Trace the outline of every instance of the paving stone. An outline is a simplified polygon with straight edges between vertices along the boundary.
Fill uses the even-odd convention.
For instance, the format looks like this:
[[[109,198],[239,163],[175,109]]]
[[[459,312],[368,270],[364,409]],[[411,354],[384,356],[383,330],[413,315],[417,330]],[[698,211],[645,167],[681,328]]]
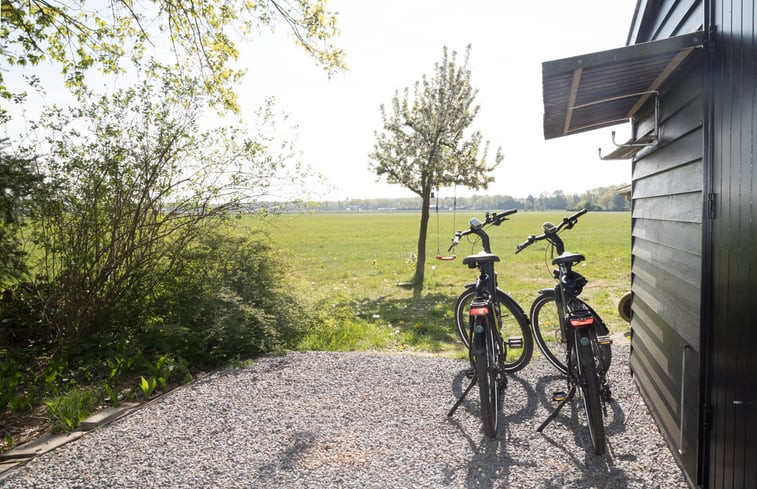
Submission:
[[[37,439],[19,446],[19,447],[0,454],[0,462],[5,461],[30,458],[47,452],[83,436],[84,432],[75,432],[65,434],[52,434],[44,435]]]
[[[18,466],[24,461],[22,460],[10,460],[6,461],[0,462],[0,481],[4,480],[2,474],[17,466]]]
[[[139,405],[135,403],[124,403],[117,408],[113,407],[104,409],[90,416],[81,423],[77,431],[87,431],[118,418],[118,417],[122,416]]]

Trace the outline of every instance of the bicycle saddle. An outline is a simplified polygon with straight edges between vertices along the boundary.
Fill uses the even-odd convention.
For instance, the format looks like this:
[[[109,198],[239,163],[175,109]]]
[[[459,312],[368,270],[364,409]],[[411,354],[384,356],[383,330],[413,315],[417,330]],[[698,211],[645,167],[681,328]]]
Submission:
[[[463,264],[467,265],[471,268],[475,268],[478,263],[497,262],[501,259],[496,255],[482,251],[476,254],[468,256],[463,259]]]
[[[585,260],[584,255],[567,252],[564,253],[553,259],[552,262],[553,265],[565,264],[569,264],[573,265]]]

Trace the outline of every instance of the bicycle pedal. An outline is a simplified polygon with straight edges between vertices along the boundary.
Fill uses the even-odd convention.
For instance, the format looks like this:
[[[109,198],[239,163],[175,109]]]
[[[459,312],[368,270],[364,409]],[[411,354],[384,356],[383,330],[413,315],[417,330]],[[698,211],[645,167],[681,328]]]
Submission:
[[[520,336],[510,336],[507,341],[507,344],[509,348],[518,349],[523,348],[523,338]]]
[[[468,369],[467,369],[465,373],[466,378],[471,379],[475,376],[475,370],[472,368]]]
[[[599,344],[604,346],[613,344],[613,340],[610,336],[604,335],[600,336],[597,336],[597,340]]]
[[[552,401],[555,402],[560,402],[564,401],[567,397],[567,393],[563,391],[557,391],[553,393],[552,397]]]

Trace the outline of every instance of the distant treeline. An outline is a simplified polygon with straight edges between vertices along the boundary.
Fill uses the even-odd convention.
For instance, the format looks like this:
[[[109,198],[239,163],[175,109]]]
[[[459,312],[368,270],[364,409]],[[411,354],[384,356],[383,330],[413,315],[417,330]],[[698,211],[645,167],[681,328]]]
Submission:
[[[627,185],[594,188],[579,194],[566,194],[561,190],[556,190],[551,193],[544,192],[537,196],[530,195],[525,198],[517,198],[505,195],[476,195],[467,197],[441,196],[432,200],[431,207],[434,212],[438,204],[439,211],[470,209],[477,210],[491,210],[516,208],[526,210],[571,210],[585,208],[594,211],[630,211],[630,202],[617,190]],[[421,209],[421,198],[406,198],[350,199],[315,203],[314,210],[320,212],[389,211],[413,211]]]

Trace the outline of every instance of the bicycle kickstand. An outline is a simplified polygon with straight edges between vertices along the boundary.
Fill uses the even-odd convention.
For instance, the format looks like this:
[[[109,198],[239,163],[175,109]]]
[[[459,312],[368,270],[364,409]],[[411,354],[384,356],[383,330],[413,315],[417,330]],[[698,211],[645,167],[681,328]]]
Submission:
[[[469,385],[462,394],[449,412],[447,416],[451,418],[457,409],[462,403],[464,399],[469,392],[476,383],[477,381],[477,377],[478,376],[474,375]]]
[[[558,405],[542,424],[538,427],[536,431],[540,432],[554,419],[565,404],[569,401],[574,398],[576,390],[576,386],[574,384],[564,399],[562,399]]]

